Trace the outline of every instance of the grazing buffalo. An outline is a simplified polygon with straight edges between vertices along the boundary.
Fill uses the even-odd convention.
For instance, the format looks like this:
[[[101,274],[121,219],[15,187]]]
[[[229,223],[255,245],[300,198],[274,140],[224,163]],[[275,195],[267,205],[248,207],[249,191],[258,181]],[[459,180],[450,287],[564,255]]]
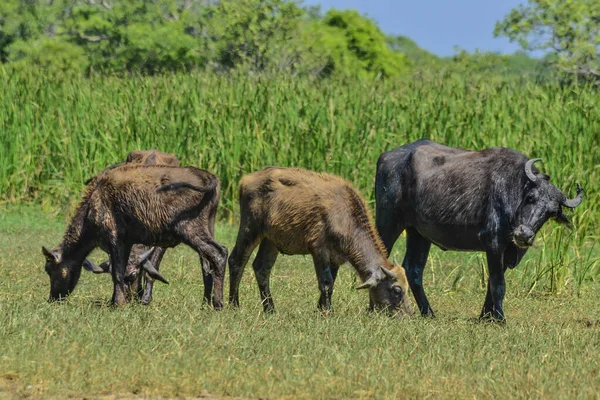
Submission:
[[[228,250],[215,241],[210,220],[215,217],[204,212],[207,208],[216,211],[214,204],[219,202],[220,184],[216,176],[206,171],[192,167],[155,166],[145,165],[123,165],[103,171],[88,184],[83,198],[64,236],[63,242],[54,250],[42,249],[46,259],[45,267],[51,281],[50,300],[56,300],[67,296],[75,288],[83,265],[86,269],[97,271],[102,269],[85,258],[98,246],[109,253],[114,286],[113,303],[119,305],[126,303],[129,298],[125,277],[126,267],[131,248],[135,243],[166,248],[175,246],[182,242],[193,248],[201,258],[208,260],[214,280],[213,304],[215,308],[222,308],[224,274]],[[146,268],[153,278],[165,281],[152,266]]]
[[[255,247],[260,244],[253,266],[265,312],[274,311],[269,282],[271,270],[280,252],[287,255],[312,254],[320,291],[319,308],[327,312],[331,306],[331,297],[339,266],[347,261],[354,267],[363,282],[357,289],[368,289],[375,307],[397,315],[411,313],[408,297],[408,285],[404,269],[393,265],[387,258],[385,249],[371,222],[368,210],[358,193],[349,183],[335,176],[294,168],[283,168],[269,167],[260,171],[244,176],[239,183],[240,223],[236,244],[229,259],[230,277],[230,304],[239,306],[238,290],[244,268]]]
[[[422,315],[434,315],[423,288],[422,278],[431,243],[445,250],[486,251],[489,275],[486,299],[481,314],[482,318],[504,319],[502,304],[505,293],[505,270],[516,266],[532,244],[536,233],[548,219],[571,225],[562,207],[575,208],[582,202],[582,188],[577,184],[577,198],[569,199],[551,183],[548,175],[540,174],[533,164],[541,159],[530,159],[515,150],[503,148],[491,148],[479,151],[470,151],[448,147],[426,140],[419,140],[382,154],[378,159],[375,185],[376,199],[376,226],[389,254],[399,235],[405,230],[407,234],[406,254],[403,263],[412,291]]]
[[[136,294],[141,303],[148,305],[151,301],[154,281],[149,273],[143,273],[142,270],[150,267],[158,270],[166,249],[158,247],[150,247],[139,244],[135,244],[132,248],[126,269],[125,280],[129,287],[130,294]],[[137,150],[129,153],[125,161],[108,167],[107,169],[113,169],[126,164],[153,165],[161,165],[180,166],[180,162],[175,155],[154,150]],[[205,288],[210,294],[212,291],[212,277],[207,262],[203,259],[203,272]],[[98,265],[100,268],[95,273],[111,273],[110,259]],[[213,211],[207,208],[205,212],[212,215]],[[213,217],[211,228],[214,233],[214,219]],[[86,182],[86,185],[90,183],[93,177]],[[218,203],[213,203],[215,210]],[[204,299],[210,303],[210,298]]]

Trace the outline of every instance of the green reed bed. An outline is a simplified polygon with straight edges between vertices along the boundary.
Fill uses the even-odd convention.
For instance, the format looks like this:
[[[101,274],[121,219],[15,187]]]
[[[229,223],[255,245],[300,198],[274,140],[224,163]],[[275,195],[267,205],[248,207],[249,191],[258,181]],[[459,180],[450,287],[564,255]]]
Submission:
[[[268,165],[297,166],[339,174],[351,180],[367,197],[372,198],[375,164],[381,152],[419,138],[429,138],[450,145],[477,149],[489,146],[513,147],[532,157],[543,157],[543,168],[561,188],[573,195],[575,181],[580,181],[589,192],[585,208],[597,213],[598,166],[600,162],[600,152],[595,150],[600,138],[600,105],[596,89],[512,80],[490,79],[484,76],[429,75],[386,81],[336,80],[317,81],[297,78],[238,75],[223,76],[202,74],[149,77],[47,77],[41,73],[0,70],[2,93],[0,100],[0,198],[5,201],[45,199],[58,205],[79,195],[84,180],[109,164],[121,161],[131,149],[154,148],[175,153],[186,163],[200,166],[215,172],[223,182],[224,211],[234,211],[237,183],[241,175]]]
[[[555,292],[570,284],[577,289],[597,275],[596,239],[600,233],[600,166],[600,102],[597,88],[475,75],[425,74],[385,81],[341,79],[314,80],[284,76],[251,75],[175,74],[151,77],[94,77],[48,76],[38,71],[0,70],[0,203],[34,201],[43,205],[46,210],[71,212],[79,199],[85,180],[109,165],[123,160],[129,150],[154,148],[174,153],[185,163],[205,168],[219,175],[223,186],[221,217],[233,224],[237,210],[237,183],[242,175],[269,165],[296,166],[338,174],[352,181],[372,204],[376,161],[381,152],[423,137],[453,146],[477,149],[493,146],[512,147],[531,157],[541,157],[545,162],[539,166],[570,197],[574,197],[576,181],[586,188],[585,202],[570,215],[576,227],[572,232],[549,222],[538,236],[543,249],[536,258],[526,257],[519,271],[526,271],[533,292],[542,286]],[[485,268],[478,268],[485,280]],[[481,265],[483,258],[473,259]]]

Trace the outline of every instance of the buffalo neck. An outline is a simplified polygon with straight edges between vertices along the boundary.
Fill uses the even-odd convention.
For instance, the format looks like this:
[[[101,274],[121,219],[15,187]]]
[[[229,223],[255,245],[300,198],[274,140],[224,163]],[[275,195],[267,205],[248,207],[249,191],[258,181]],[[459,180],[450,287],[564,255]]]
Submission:
[[[86,226],[87,203],[83,202],[78,208],[75,215],[66,231],[60,247],[62,259],[72,265],[81,265],[87,256],[96,246],[96,244],[92,236]]]
[[[353,266],[363,281],[366,280],[374,274],[379,274],[381,266],[391,269],[391,263],[384,254],[383,246],[374,239],[370,233],[362,230],[354,235],[349,241],[348,252],[348,260]]]

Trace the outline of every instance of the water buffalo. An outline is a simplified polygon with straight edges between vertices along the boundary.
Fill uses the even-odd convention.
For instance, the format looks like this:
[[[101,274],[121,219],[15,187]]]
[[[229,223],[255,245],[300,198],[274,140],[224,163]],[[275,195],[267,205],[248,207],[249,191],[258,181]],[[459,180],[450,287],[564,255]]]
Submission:
[[[201,258],[209,261],[214,279],[214,294],[212,300],[215,308],[222,308],[224,275],[228,250],[215,241],[210,226],[209,215],[203,211],[219,200],[220,186],[218,178],[209,172],[193,167],[156,166],[144,165],[123,165],[102,172],[87,185],[84,196],[64,236],[62,243],[54,250],[42,249],[46,262],[45,268],[51,279],[50,301],[65,297],[74,290],[79,278],[82,266],[93,271],[101,269],[85,258],[97,246],[109,253],[114,287],[112,302],[117,305],[125,304],[129,298],[125,277],[126,267],[131,248],[135,243],[166,248],[175,246],[182,242],[193,248]],[[155,269],[147,268],[153,278],[165,281]]]
[[[129,287],[130,294],[136,294],[141,303],[148,305],[151,301],[154,281],[149,273],[144,273],[143,269],[152,268],[158,270],[166,249],[158,247],[151,247],[138,244],[135,244],[131,250],[125,274],[125,280]],[[106,169],[113,169],[126,164],[153,165],[163,165],[180,166],[180,162],[175,155],[154,150],[137,150],[129,153],[126,158],[126,161],[111,166]],[[212,276],[207,262],[203,259],[203,272],[205,293],[212,294]],[[98,265],[101,267],[93,272],[98,273],[111,273],[110,259]],[[208,207],[203,211],[209,214],[213,214],[213,210]],[[214,217],[211,222],[212,230],[214,233]],[[205,299],[210,305],[210,297]],[[93,177],[86,182],[86,185],[90,183]],[[215,210],[218,204],[214,203]]]
[[[369,289],[375,307],[399,315],[411,312],[408,297],[408,285],[404,269],[391,263],[387,258],[385,249],[371,222],[368,210],[358,193],[349,183],[335,176],[296,168],[283,168],[269,167],[260,171],[244,176],[239,183],[240,223],[236,244],[229,259],[230,277],[230,304],[239,306],[238,290],[244,268],[253,250],[260,244],[253,266],[265,312],[274,311],[269,282],[271,271],[279,252],[290,255],[299,254],[312,254],[320,291],[319,308],[327,312],[331,306],[331,297],[339,266],[348,261],[355,269],[363,282],[358,289]]]
[[[569,199],[551,183],[548,175],[540,174],[533,164],[541,159],[529,159],[517,151],[505,148],[489,148],[478,152],[444,146],[427,140],[420,140],[384,153],[378,158],[375,187],[376,199],[376,226],[389,254],[399,235],[405,230],[407,235],[406,253],[402,264],[407,272],[408,281],[422,315],[434,315],[423,287],[422,278],[431,243],[445,250],[486,251],[489,275],[487,293],[481,317],[504,321],[502,304],[505,293],[505,270],[516,266],[532,244],[536,233],[549,218],[561,223],[570,224],[561,207],[575,208],[582,202],[582,188],[577,184],[577,198]]]

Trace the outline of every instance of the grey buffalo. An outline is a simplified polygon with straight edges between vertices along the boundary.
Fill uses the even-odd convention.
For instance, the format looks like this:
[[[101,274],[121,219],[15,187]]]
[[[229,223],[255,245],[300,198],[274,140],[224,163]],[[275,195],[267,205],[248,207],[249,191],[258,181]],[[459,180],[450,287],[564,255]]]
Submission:
[[[516,267],[532,244],[538,231],[547,220],[552,219],[560,223],[571,225],[562,207],[575,208],[582,202],[582,188],[577,184],[577,197],[569,200],[550,180],[549,176],[538,172],[534,165],[539,158],[530,159],[517,151],[505,148],[490,148],[479,151],[471,151],[444,146],[427,140],[419,140],[382,154],[378,159],[375,185],[376,199],[376,227],[389,254],[399,235],[405,230],[407,236],[406,251],[403,263],[411,289],[422,315],[434,315],[424,290],[422,277],[432,242],[443,250],[482,251],[486,252],[489,275],[487,293],[480,317],[504,321],[503,301],[505,294],[505,270]]]

